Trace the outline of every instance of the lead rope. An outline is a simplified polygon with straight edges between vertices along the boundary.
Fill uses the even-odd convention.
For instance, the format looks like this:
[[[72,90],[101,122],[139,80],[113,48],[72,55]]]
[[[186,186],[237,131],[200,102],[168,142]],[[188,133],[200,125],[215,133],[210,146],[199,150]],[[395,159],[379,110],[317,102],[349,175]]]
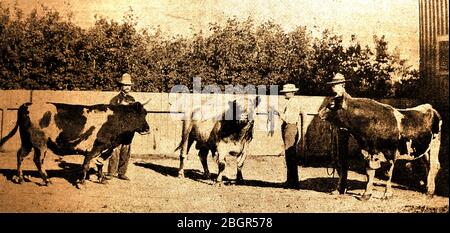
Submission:
[[[328,167],[327,165],[326,171],[328,176],[332,176],[333,179],[336,169],[336,165],[337,149],[337,145],[336,135],[332,126],[330,126],[331,134],[332,135],[331,140],[331,154],[330,152],[331,161],[329,165]],[[329,170],[331,166],[331,172],[330,174]]]
[[[419,159],[421,158],[431,150],[431,145],[433,141],[435,138],[434,134],[431,135],[431,140],[426,151],[419,156],[412,159],[405,159],[409,161],[414,161]],[[400,157],[396,159],[404,159],[400,156]]]

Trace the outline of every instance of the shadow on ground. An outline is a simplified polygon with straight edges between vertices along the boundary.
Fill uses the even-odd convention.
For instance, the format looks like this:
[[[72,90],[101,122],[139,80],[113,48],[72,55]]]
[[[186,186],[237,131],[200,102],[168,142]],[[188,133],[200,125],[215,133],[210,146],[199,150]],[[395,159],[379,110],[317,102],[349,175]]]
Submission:
[[[395,165],[393,175],[392,182],[399,184],[392,186],[400,189],[409,190],[420,192],[426,192],[426,171],[424,170],[424,166],[420,160],[409,162],[411,161],[398,160]],[[441,164],[441,168],[438,173],[436,179],[436,195],[448,197],[449,195],[448,180],[448,167]],[[306,160],[301,161],[300,164],[303,167],[308,167],[321,168],[319,167],[329,168],[330,173],[333,169],[333,164],[330,158],[317,158],[311,157]],[[349,159],[349,170],[360,174],[365,175],[365,165],[363,160],[354,156]],[[376,177],[382,180],[386,181],[387,179],[386,173],[388,169],[385,165],[376,172]]]
[[[62,178],[66,180],[74,186],[80,174],[82,169],[82,164],[70,163],[64,161],[60,161],[58,165],[61,169],[50,169],[46,170],[47,174],[50,179],[57,177],[58,178]],[[0,174],[5,175],[6,179],[12,182],[16,183],[13,178],[17,175],[17,169],[0,169]],[[23,173],[25,182],[30,182],[29,178],[31,177],[41,179],[40,173],[36,170],[23,170]],[[88,179],[91,175],[95,174],[95,170],[91,169],[88,173]],[[41,181],[33,182],[37,185],[43,185],[42,179]]]
[[[134,165],[145,168],[150,169],[163,175],[166,176],[178,177],[178,168],[161,165],[148,162],[135,162]],[[203,174],[204,173],[197,169],[184,169],[184,174],[186,178],[205,183],[205,178]],[[218,176],[215,174],[211,174],[211,178],[214,179]]]
[[[311,190],[319,192],[329,193],[335,190],[337,186],[338,178],[312,178],[300,181],[300,189],[305,190]],[[255,187],[285,188],[284,183],[277,182],[273,182],[257,180],[250,180],[246,179],[241,183],[236,184],[236,180],[230,180],[225,177],[224,178],[225,185],[235,185]],[[148,162],[136,162],[135,165],[140,167],[147,168],[166,176],[178,177],[178,168],[161,165]],[[212,182],[217,176],[217,174],[212,173],[210,179],[205,179],[203,172],[197,169],[185,169],[185,177],[192,180],[204,183],[210,184],[214,183]],[[356,189],[365,189],[365,182],[354,180],[348,180],[349,190]]]

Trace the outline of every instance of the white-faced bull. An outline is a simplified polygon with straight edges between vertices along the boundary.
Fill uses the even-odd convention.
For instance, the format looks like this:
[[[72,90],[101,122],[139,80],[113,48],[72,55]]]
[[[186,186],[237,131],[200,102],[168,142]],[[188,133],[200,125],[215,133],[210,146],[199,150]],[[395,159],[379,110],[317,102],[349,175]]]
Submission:
[[[74,105],[59,103],[48,103],[39,105],[28,103],[21,105],[18,111],[18,115],[16,124],[12,131],[4,138],[0,142],[0,147],[19,130],[21,141],[21,146],[17,153],[17,176],[14,180],[19,183],[24,181],[21,165],[24,158],[34,149],[34,156],[33,160],[45,184],[51,183],[43,165],[45,156],[49,148],[55,155],[70,155],[79,154],[85,156],[82,168],[82,176],[79,183],[84,184],[91,160],[100,155],[110,154],[101,152],[113,149],[120,144],[135,132],[144,134],[149,132],[149,126],[146,120],[147,113],[142,104],[138,102],[130,105],[94,105],[90,106],[80,105]],[[102,164],[97,163],[99,180],[103,180],[102,168]]]
[[[439,160],[440,138],[442,121],[439,113],[428,104],[424,104],[413,108],[405,109],[397,109],[389,105],[380,103],[371,99],[361,98],[353,98],[347,94],[342,96],[332,98],[325,106],[320,109],[319,113],[320,119],[325,119],[337,127],[346,129],[357,141],[362,151],[363,156],[367,162],[366,170],[368,178],[368,182],[364,193],[362,199],[366,200],[371,197],[374,177],[376,169],[380,168],[382,162],[387,162],[390,167],[387,174],[388,176],[384,197],[387,198],[392,196],[391,180],[395,162],[396,160],[403,159],[410,160],[421,159],[426,162],[427,172],[427,194],[433,195],[435,191],[435,179],[440,166]],[[346,184],[346,177],[347,167],[343,167],[340,176],[338,191],[345,192],[345,187],[340,187]],[[339,159],[346,159],[345,155]]]
[[[254,118],[256,114],[256,108],[260,102],[259,96],[253,99],[246,96],[229,102],[222,112],[219,112],[218,117],[202,113],[212,112],[215,106],[207,104],[188,113],[186,118],[183,122],[182,138],[180,144],[176,150],[180,150],[180,158],[179,177],[184,177],[184,162],[191,145],[196,141],[196,147],[199,151],[199,155],[204,171],[205,178],[209,178],[210,175],[207,163],[207,156],[210,150],[218,164],[218,175],[216,180],[217,184],[221,184],[224,169],[226,164],[225,159],[226,155],[232,155],[237,157],[237,176],[236,181],[239,182],[243,181],[242,170],[247,154],[248,145],[251,141],[253,137]]]

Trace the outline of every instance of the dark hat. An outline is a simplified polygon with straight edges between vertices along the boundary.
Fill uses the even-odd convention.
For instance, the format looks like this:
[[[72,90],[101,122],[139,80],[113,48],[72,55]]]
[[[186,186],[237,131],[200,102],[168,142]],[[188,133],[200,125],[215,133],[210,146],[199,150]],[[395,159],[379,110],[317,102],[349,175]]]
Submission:
[[[341,73],[337,73],[333,78],[331,81],[326,83],[327,85],[336,84],[344,83],[349,81],[350,80],[345,80],[345,78]]]

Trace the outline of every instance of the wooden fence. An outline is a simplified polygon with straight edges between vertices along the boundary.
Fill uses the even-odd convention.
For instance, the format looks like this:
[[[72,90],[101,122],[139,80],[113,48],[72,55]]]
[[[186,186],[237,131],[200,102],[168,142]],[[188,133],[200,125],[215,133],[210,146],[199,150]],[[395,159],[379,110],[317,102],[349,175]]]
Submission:
[[[148,155],[159,154],[176,155],[175,149],[180,141],[182,124],[181,117],[184,109],[192,107],[194,98],[199,97],[201,103],[216,97],[222,102],[234,97],[230,95],[207,95],[156,93],[132,93],[136,100],[142,102],[150,98],[150,102],[146,107],[148,113],[147,118],[152,132],[144,136],[136,134],[132,146],[132,154]],[[113,92],[71,91],[52,91],[0,90],[0,114],[1,119],[0,136],[5,136],[14,127],[17,116],[17,109],[23,102],[31,102],[35,104],[50,102],[57,102],[88,105],[106,103],[117,93]],[[301,155],[307,158],[314,156],[329,156],[331,152],[332,136],[331,126],[318,118],[317,113],[326,97],[312,96],[294,96],[303,105],[305,124],[301,126],[304,136],[305,150]],[[267,129],[267,114],[268,106],[283,102],[283,96],[262,96],[262,101],[257,110],[254,138],[250,145],[250,155],[279,155],[283,150],[283,145],[280,128],[281,122],[277,117],[274,135],[269,135]],[[18,133],[3,146],[2,151],[16,151],[20,145]],[[396,101],[398,107],[406,107],[413,106],[418,101],[408,100],[386,100],[391,104]],[[350,150],[356,151],[357,147],[354,141],[350,141]],[[178,106],[181,100],[189,105],[182,107]],[[196,154],[197,152],[193,146],[189,154]]]

